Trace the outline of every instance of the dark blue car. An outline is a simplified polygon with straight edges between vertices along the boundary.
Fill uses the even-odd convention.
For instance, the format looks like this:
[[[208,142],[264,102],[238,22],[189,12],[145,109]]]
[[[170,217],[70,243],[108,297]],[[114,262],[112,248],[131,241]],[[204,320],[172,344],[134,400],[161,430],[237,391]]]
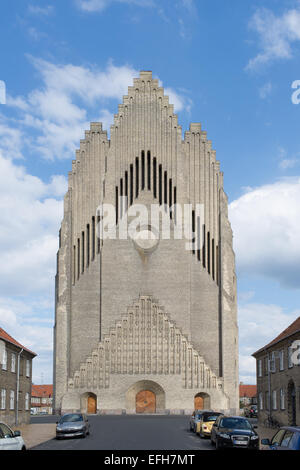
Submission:
[[[262,439],[260,443],[264,446],[268,446],[268,450],[300,450],[300,427],[290,426],[284,426],[279,429],[276,433],[271,440],[267,439]]]

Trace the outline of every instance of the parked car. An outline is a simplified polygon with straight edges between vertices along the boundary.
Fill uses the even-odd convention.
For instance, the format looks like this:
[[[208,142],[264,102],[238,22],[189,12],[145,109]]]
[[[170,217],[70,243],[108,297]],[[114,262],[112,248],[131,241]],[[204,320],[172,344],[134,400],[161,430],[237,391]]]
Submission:
[[[56,438],[59,439],[65,437],[79,437],[77,436],[85,437],[90,434],[90,426],[87,418],[85,414],[81,413],[70,413],[62,416],[57,424],[56,429]]]
[[[259,449],[259,437],[255,430],[256,426],[252,426],[248,420],[243,417],[237,416],[219,416],[212,427],[211,434],[211,443],[216,446],[216,449],[229,448]]]
[[[268,450],[300,450],[300,427],[288,426],[283,426],[277,431],[271,440],[267,439],[262,439],[261,442],[262,445],[267,447]]]
[[[250,407],[244,408],[244,416],[247,417],[252,418],[256,418],[257,416],[257,405],[251,405]]]
[[[197,422],[199,422],[201,419],[202,414],[206,412],[212,412],[212,410],[195,410],[192,415],[190,419],[190,431],[196,432]]]
[[[6,423],[0,422],[0,450],[26,450],[26,447],[22,437],[21,436],[21,432],[16,430],[17,431],[13,431]]]
[[[204,412],[201,417],[201,418],[196,424],[196,433],[200,435],[201,438],[208,437],[210,437],[211,433],[211,430],[213,425],[216,420],[223,413],[217,412]]]

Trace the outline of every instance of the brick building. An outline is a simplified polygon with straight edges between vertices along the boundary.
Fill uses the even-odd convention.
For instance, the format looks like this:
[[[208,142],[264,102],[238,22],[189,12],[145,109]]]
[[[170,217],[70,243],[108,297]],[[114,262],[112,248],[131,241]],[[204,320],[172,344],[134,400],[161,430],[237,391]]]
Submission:
[[[110,412],[143,413],[148,412],[189,413],[195,408],[203,407],[235,413],[239,410],[237,302],[236,291],[235,257],[232,246],[232,232],[228,216],[228,202],[223,186],[223,174],[211,142],[199,123],[191,123],[184,137],[172,104],[150,71],[142,71],[139,78],[135,78],[117,111],[109,138],[101,123],[92,123],[81,142],[69,174],[68,190],[64,199],[64,214],[59,237],[59,250],[57,255],[56,300],[54,335],[54,407],[56,411],[82,410],[93,413]],[[103,205],[113,209],[112,230],[105,234],[105,221],[98,230]],[[142,207],[152,219],[144,217],[134,233],[127,233],[132,219]],[[154,208],[164,222],[155,225],[151,213]]]
[[[29,423],[30,417],[31,385],[32,387],[32,361],[36,354],[18,342],[0,327],[0,420],[10,425]]]
[[[273,340],[265,346],[257,351],[252,355],[256,358],[257,385],[258,418],[261,423],[270,415],[282,425],[300,425],[300,316],[293,323]]]
[[[240,399],[240,403],[246,406],[248,405],[257,404],[257,386],[255,385],[247,385],[240,382],[239,389]]]
[[[38,385],[32,384],[31,403],[31,409],[34,414],[45,413],[52,414],[53,387],[53,385]]]

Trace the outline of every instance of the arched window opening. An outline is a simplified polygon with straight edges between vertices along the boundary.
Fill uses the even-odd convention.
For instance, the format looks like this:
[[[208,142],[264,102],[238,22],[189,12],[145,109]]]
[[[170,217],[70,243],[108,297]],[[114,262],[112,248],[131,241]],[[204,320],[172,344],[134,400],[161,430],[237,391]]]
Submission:
[[[131,164],[130,167],[130,205],[134,204],[133,203],[133,164]]]
[[[147,182],[148,190],[152,189],[151,188],[151,155],[149,150],[147,153]]]
[[[164,204],[167,205],[167,193],[168,189],[167,182],[167,171],[165,171],[164,174]]]
[[[85,234],[83,230],[82,233],[82,241],[81,245],[82,243],[81,252],[82,257],[81,268],[81,272],[84,273],[84,269],[85,265],[84,267],[85,259]]]
[[[192,253],[195,254],[195,212],[196,211],[192,210],[192,248],[193,246],[192,251]]]
[[[171,220],[173,218],[172,209],[171,211],[172,203],[172,180],[170,177],[169,182],[169,199],[170,215]]]
[[[208,232],[207,235],[207,268],[209,275],[211,272],[211,261],[210,257],[211,255],[210,238],[210,232]]]
[[[145,154],[143,150],[141,153],[141,157],[142,173],[142,190],[144,190],[145,186]]]
[[[136,186],[135,197],[138,198],[139,192],[139,159],[140,158],[136,157]]]
[[[89,267],[90,259],[90,224],[87,224],[87,238],[86,242],[87,258],[87,267]]]
[[[92,260],[94,260],[95,256],[95,216],[93,216],[92,219]]]
[[[159,168],[159,203],[161,206],[162,202],[162,166],[160,163]]]
[[[157,163],[156,158],[153,158],[153,190],[154,198],[158,197],[157,196],[157,178],[156,174],[157,168]]]
[[[202,258],[202,264],[205,269],[206,265],[206,232],[205,223],[203,226],[203,244],[202,253],[203,251]]]
[[[115,209],[116,213],[115,216],[116,222],[116,226],[118,223],[119,204],[118,195],[118,188],[116,185],[115,190]]]

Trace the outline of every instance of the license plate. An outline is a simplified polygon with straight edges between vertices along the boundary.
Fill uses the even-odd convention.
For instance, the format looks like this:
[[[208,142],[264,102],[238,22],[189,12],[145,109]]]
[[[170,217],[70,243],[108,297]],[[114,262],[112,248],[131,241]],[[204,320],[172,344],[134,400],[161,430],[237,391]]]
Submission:
[[[235,440],[234,442],[233,440],[234,445],[246,445],[249,443],[246,441]]]

